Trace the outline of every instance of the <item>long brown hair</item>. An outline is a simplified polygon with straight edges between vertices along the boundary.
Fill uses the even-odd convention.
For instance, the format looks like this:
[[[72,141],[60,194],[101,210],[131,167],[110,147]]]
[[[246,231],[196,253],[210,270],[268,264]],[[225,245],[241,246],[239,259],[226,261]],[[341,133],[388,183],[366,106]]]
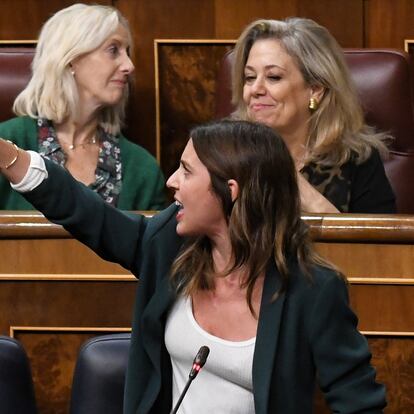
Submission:
[[[253,313],[251,302],[254,284],[258,277],[264,273],[269,262],[273,259],[283,279],[281,291],[285,290],[289,276],[287,261],[289,257],[296,258],[305,272],[313,264],[322,262],[312,249],[308,237],[307,227],[301,219],[300,200],[294,163],[284,142],[276,132],[266,125],[244,121],[233,121],[225,120],[199,126],[193,129],[190,134],[196,153],[209,172],[213,191],[221,201],[223,210],[228,222],[231,245],[235,261],[225,274],[241,268],[247,269],[247,278],[243,287],[247,287],[247,301]],[[172,279],[178,291],[190,294],[199,290],[213,289],[215,273],[212,259],[210,242],[206,236],[199,236],[187,240],[182,251],[173,264],[172,271]],[[239,186],[239,195],[233,204],[228,184],[229,179],[235,179]]]

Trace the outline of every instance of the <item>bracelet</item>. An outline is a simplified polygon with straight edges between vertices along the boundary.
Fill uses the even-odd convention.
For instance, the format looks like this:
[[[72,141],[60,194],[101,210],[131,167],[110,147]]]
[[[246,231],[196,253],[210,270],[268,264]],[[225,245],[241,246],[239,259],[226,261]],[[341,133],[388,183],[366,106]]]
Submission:
[[[0,166],[0,168],[4,169],[8,169],[9,168],[15,164],[19,156],[19,149],[17,145],[11,141],[9,140],[4,140],[14,146],[15,150],[16,150],[16,154],[14,158],[6,165],[4,166]]]

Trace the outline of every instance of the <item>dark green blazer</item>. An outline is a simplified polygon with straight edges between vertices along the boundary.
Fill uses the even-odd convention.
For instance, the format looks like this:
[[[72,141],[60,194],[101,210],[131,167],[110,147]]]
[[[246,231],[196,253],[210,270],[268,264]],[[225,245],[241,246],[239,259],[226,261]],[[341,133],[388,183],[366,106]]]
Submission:
[[[256,414],[278,413],[285,414],[312,413],[312,407],[316,378],[332,411],[336,413],[381,413],[385,403],[385,388],[375,382],[375,371],[370,365],[371,356],[365,339],[356,329],[357,319],[348,306],[348,296],[345,282],[332,271],[322,268],[314,268],[312,283],[302,273],[294,261],[290,265],[291,278],[287,291],[275,301],[270,300],[281,282],[276,266],[270,264],[266,274],[259,319],[253,366],[253,384]],[[77,182],[60,167],[48,162],[49,178],[25,197],[52,221],[61,224],[80,240],[104,258],[119,263],[136,275],[140,280],[134,312],[132,342],[126,384],[124,412],[128,414],[169,413],[171,409],[172,370],[169,356],[164,343],[164,331],[167,315],[176,296],[168,280],[169,269],[184,240],[176,235],[176,206],[171,206],[150,219],[131,213],[124,213],[106,204],[96,194]]]

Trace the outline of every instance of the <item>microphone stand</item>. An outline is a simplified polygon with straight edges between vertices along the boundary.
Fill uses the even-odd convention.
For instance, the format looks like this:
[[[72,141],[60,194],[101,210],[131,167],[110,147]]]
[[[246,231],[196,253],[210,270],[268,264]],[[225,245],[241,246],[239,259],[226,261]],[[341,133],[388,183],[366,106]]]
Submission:
[[[193,362],[192,368],[189,374],[189,377],[185,386],[174,408],[171,412],[171,414],[176,414],[181,403],[187,391],[193,380],[197,375],[205,363],[207,358],[210,351],[207,346],[202,346],[199,350]]]
[[[172,414],[176,414],[181,403],[193,379],[194,378],[189,377],[189,379],[188,379],[184,389],[183,390],[174,408],[171,413]]]

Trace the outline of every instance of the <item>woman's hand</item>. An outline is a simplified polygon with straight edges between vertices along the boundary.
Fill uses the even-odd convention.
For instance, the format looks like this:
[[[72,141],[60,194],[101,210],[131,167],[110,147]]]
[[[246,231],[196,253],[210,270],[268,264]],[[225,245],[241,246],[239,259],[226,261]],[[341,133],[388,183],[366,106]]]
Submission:
[[[329,201],[310,184],[303,176],[299,171],[297,174],[301,203],[303,212],[314,213],[339,213],[340,211]]]
[[[24,177],[29,167],[30,163],[30,155],[25,151],[19,148],[14,144],[9,141],[0,138],[0,173],[6,177],[11,183],[16,184],[20,182]]]

